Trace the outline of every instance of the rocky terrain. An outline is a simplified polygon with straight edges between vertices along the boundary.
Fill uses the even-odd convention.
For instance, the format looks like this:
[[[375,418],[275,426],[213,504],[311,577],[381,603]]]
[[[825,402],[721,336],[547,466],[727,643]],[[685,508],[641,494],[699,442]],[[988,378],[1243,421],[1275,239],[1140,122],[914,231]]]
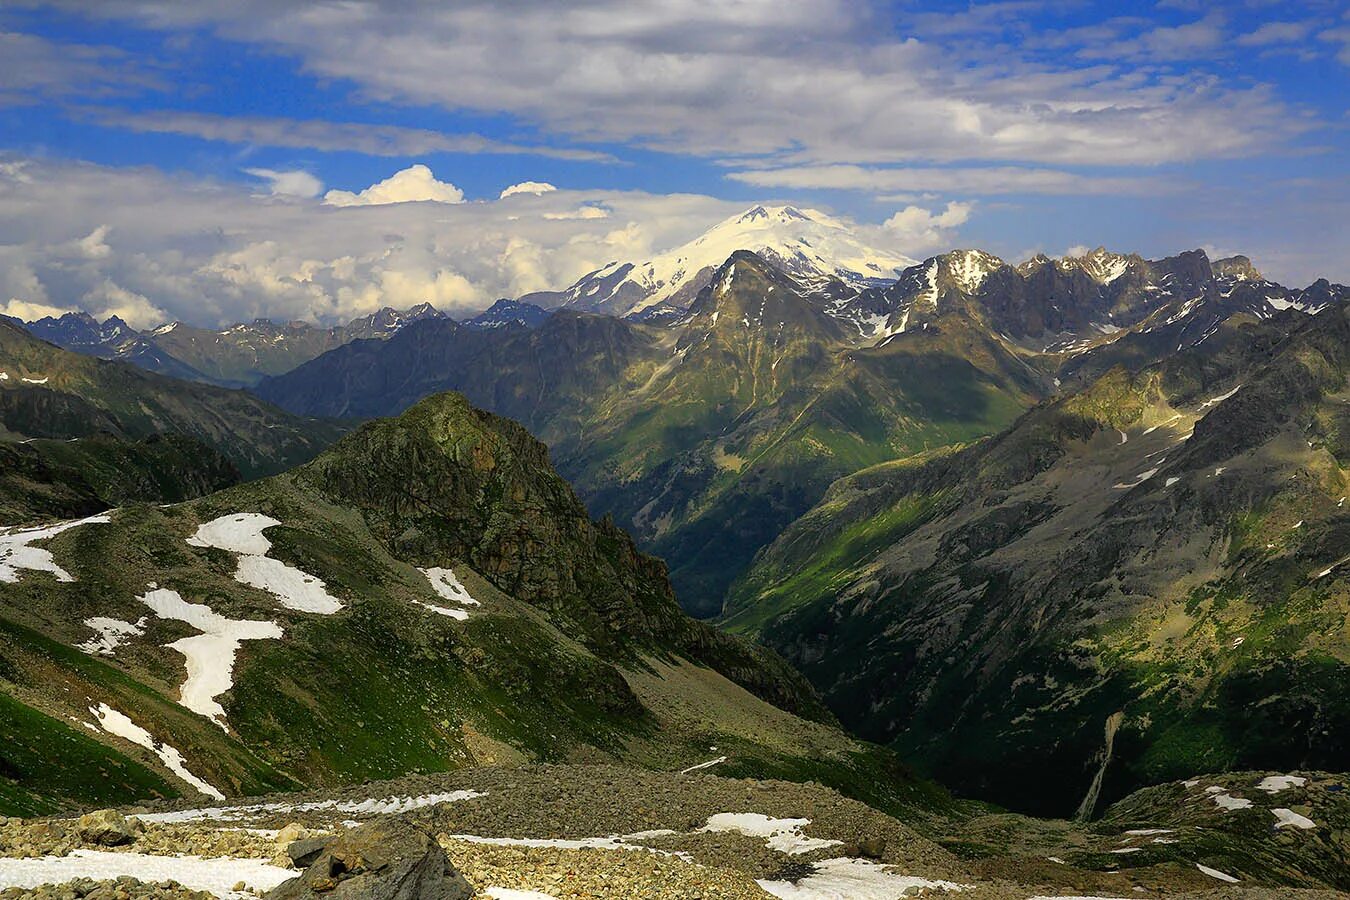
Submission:
[[[1344,574],[1346,482],[1342,441],[1350,328],[1343,305],[1310,317],[1287,313],[1222,329],[1208,342],[1133,374],[1116,367],[1083,391],[1038,407],[1002,434],[974,445],[874,467],[836,483],[822,503],[779,537],[734,590],[726,612],[730,628],[759,635],[802,667],[846,724],[872,739],[889,743],[944,784],[1025,811],[1085,815],[1143,785],[1215,770],[1276,764],[1340,769],[1350,725],[1343,693],[1347,672]]]
[[[414,876],[455,898],[768,898],[890,900],[917,895],[1027,900],[1034,897],[1295,898],[1322,900],[1347,896],[1345,781],[1335,776],[1250,773],[1156,787],[1124,800],[1093,826],[1012,816],[972,806],[893,818],[817,785],[650,772],[609,766],[533,766],[479,769],[371,783],[337,792],[301,792],[204,807],[164,802],[62,820],[9,820],[0,826],[0,887],[11,885],[4,896],[178,897],[195,890],[212,896],[308,896],[336,889],[379,897],[391,878]]]

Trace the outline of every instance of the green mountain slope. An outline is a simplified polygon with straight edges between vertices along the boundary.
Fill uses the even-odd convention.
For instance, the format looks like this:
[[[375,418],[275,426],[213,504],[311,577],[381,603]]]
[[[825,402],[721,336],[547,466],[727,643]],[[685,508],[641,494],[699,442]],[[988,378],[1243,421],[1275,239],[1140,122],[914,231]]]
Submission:
[[[443,322],[415,324],[385,343],[357,342],[258,387],[259,395],[289,408],[322,415],[367,416],[400,409],[432,391],[452,386],[480,405],[523,422],[551,447],[558,466],[596,514],[610,515],[648,550],[670,561],[676,591],[685,608],[705,616],[718,612],[726,586],[762,546],[815,502],[833,479],[881,460],[990,433],[1006,425],[1050,385],[999,343],[980,336],[964,321],[903,335],[881,347],[860,348],[850,328],[824,310],[821,299],[753,254],[738,251],[713,275],[678,328],[660,328],[599,316],[559,313],[536,329],[504,328],[485,334]]]
[[[1082,392],[1034,409],[999,436],[968,447],[884,464],[839,481],[818,506],[782,534],[731,592],[726,624],[760,636],[800,666],[847,725],[868,738],[889,742],[947,784],[1019,809],[1063,815],[1092,809],[1141,785],[1227,768],[1296,766],[1336,769],[1350,744],[1350,631],[1343,564],[1350,554],[1345,445],[1350,322],[1340,305],[1315,316],[1233,324],[1211,340],[1134,375],[1114,369]]]
[[[276,472],[313,457],[341,432],[334,425],[293,416],[245,393],[153,374],[127,363],[102,360],[64,350],[33,337],[11,323],[0,321],[0,422],[6,437],[68,439],[105,433],[134,441],[156,434],[179,434],[195,439],[220,452],[247,477]]]
[[[607,522],[595,522],[548,464],[547,451],[521,427],[470,407],[461,396],[446,393],[423,401],[398,419],[369,423],[311,462],[291,472],[174,505],[130,505],[99,518],[38,534],[2,533],[14,571],[0,570],[0,689],[14,733],[52,733],[73,750],[57,760],[29,740],[23,753],[0,749],[0,796],[13,811],[40,811],[74,803],[207,791],[231,796],[483,764],[617,760],[673,771],[713,760],[723,773],[819,780],[882,804],[941,802],[941,794],[910,776],[890,753],[846,738],[805,682],[772,653],[687,618],[677,609],[662,564],[637,552],[630,538]],[[70,771],[87,759],[116,774],[97,798],[79,793]]]
[[[177,502],[195,498],[231,486],[240,480],[239,472],[225,457],[192,439],[176,435],[156,435],[137,441],[125,441],[106,434],[61,441],[33,439],[23,443],[0,443],[0,521],[10,525],[44,521],[56,518],[77,518],[130,502]]]

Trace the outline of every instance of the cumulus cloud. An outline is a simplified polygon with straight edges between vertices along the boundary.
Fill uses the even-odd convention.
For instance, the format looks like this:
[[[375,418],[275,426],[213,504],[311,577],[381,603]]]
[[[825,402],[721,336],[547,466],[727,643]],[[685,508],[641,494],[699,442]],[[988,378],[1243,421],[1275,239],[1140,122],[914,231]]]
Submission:
[[[526,181],[509,186],[500,193],[500,199],[505,199],[510,196],[520,194],[529,194],[536,195],[556,191],[556,186],[545,182]]]
[[[0,300],[0,310],[29,319],[81,308],[103,318],[114,313],[143,328],[174,319],[212,326],[263,317],[330,322],[347,320],[387,305],[406,307],[428,300],[451,314],[470,314],[500,297],[564,286],[615,259],[643,259],[690,239],[744,206],[694,194],[660,195],[634,191],[555,191],[523,198],[467,203],[386,203],[347,208],[300,196],[281,203],[244,187],[165,174],[149,168],[124,169],[46,160],[8,160],[0,172]]]
[[[937,212],[918,206],[909,206],[893,215],[883,223],[883,228],[893,235],[897,244],[912,254],[942,248],[950,247],[955,231],[969,220],[972,207],[970,203],[952,201],[947,204],[944,210]]]
[[[464,192],[451,183],[437,180],[430,168],[422,164],[415,164],[357,193],[339,190],[330,190],[324,196],[324,203],[334,206],[358,206],[379,205],[426,201],[453,204],[463,203]]]
[[[310,173],[302,170],[283,171],[265,168],[249,168],[244,170],[245,173],[268,182],[270,191],[272,195],[309,198],[316,197],[322,191],[323,185],[319,179]]]
[[[579,143],[619,142],[683,153],[752,156],[800,164],[975,160],[1069,164],[1148,164],[1249,154],[1284,143],[1315,124],[1292,113],[1267,86],[1220,77],[1207,58],[1223,50],[1232,32],[1222,13],[1164,26],[1144,17],[1119,17],[1111,22],[1112,38],[1065,32],[1063,52],[1041,53],[1014,15],[983,16],[981,40],[933,26],[932,17],[901,6],[838,0],[741,0],[735,3],[671,3],[660,0],[588,0],[576,3],[480,0],[433,5],[400,2],[327,4],[248,0],[223,5],[212,0],[54,0],[79,13],[129,18],[144,26],[174,31],[199,27],[297,57],[306,72],[354,84],[370,100],[511,115],[526,125]],[[1180,70],[1136,64],[1183,60],[1193,63]]]

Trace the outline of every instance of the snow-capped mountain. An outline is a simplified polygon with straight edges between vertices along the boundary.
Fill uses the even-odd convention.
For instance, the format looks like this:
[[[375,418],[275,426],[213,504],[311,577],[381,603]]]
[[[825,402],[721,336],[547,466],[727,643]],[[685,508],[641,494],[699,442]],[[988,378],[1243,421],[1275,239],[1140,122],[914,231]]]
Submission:
[[[750,250],[807,286],[833,279],[860,286],[877,285],[891,281],[914,261],[898,253],[867,245],[849,223],[806,208],[757,206],[720,223],[694,240],[641,264],[615,262],[588,274],[564,291],[528,295],[521,299],[546,307],[564,307],[619,316],[650,315],[662,308],[685,309],[715,272],[736,250]]]

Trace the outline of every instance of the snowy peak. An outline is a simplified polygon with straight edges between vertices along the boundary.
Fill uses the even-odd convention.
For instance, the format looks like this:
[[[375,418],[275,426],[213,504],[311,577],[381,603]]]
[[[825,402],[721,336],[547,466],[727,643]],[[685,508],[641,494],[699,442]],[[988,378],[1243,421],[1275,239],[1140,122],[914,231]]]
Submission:
[[[900,254],[870,246],[858,234],[853,224],[807,208],[757,206],[727,218],[690,242],[640,264],[616,262],[587,275],[563,292],[527,296],[522,299],[548,306],[562,306],[620,316],[633,316],[662,305],[677,309],[688,308],[715,272],[738,250],[749,251],[807,285],[833,279],[863,286],[886,283],[914,261]]]
[[[1079,269],[1099,284],[1111,284],[1127,272],[1138,257],[1114,253],[1100,246],[1084,255],[1075,257],[1064,257],[1059,264],[1066,269]]]

